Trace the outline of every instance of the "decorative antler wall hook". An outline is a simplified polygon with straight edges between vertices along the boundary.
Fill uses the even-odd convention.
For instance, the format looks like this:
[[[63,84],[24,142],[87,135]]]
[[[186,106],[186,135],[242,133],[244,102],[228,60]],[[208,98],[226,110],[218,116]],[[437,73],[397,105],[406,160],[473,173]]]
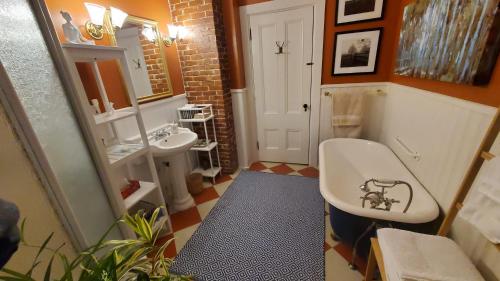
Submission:
[[[135,65],[135,69],[140,69],[142,68],[140,59],[134,60],[133,58],[132,61]]]
[[[276,41],[276,45],[278,48],[278,52],[274,54],[281,54],[285,53],[283,51],[283,49],[285,42],[282,42],[280,45],[279,41]]]

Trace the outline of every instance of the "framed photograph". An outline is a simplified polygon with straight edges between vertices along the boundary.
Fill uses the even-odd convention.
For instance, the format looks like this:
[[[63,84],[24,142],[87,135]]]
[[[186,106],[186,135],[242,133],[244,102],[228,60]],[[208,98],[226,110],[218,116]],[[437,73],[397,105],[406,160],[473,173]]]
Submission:
[[[378,28],[374,29],[370,29],[354,31],[342,32],[336,33],[335,37],[333,58],[332,73],[333,76],[339,75],[362,74],[372,74],[376,72],[378,56],[382,34],[382,28]]]
[[[352,23],[368,21],[378,20],[383,18],[383,12],[384,0],[337,0],[336,25],[339,25]]]

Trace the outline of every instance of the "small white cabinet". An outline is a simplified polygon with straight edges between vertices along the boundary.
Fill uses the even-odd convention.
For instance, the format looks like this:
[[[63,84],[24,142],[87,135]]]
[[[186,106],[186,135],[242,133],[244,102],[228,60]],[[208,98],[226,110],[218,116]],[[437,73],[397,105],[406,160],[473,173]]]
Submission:
[[[153,208],[166,205],[161,189],[152,154],[149,148],[149,141],[133,87],[124,48],[74,44],[63,44],[63,51],[70,70],[71,77],[76,87],[77,110],[81,110],[85,117],[83,121],[85,133],[91,137],[89,147],[93,155],[111,205],[117,219],[126,213],[132,214],[146,206]],[[97,63],[103,61],[116,61],[119,66],[131,105],[130,107],[113,110],[104,85]],[[90,64],[105,111],[97,115],[88,98],[77,68],[75,63],[85,63]],[[138,134],[141,138],[135,143],[121,139],[116,129],[115,122],[127,118],[135,118]],[[124,179],[137,180],[140,184],[140,188],[124,199],[121,194],[121,190],[127,183]],[[172,232],[170,220],[166,209],[164,208],[158,223],[166,222],[164,231],[165,235]],[[134,237],[134,232],[121,225],[120,229],[125,237],[129,238]]]

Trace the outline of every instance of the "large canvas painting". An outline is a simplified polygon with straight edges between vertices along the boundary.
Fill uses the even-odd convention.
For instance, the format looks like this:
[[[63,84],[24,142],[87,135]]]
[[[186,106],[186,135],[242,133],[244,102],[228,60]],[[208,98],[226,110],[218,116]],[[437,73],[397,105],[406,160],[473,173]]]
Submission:
[[[474,85],[484,85],[489,83],[500,49],[500,18],[498,10],[500,0],[417,0],[405,8],[400,37],[399,52],[395,70],[395,74],[407,76]]]

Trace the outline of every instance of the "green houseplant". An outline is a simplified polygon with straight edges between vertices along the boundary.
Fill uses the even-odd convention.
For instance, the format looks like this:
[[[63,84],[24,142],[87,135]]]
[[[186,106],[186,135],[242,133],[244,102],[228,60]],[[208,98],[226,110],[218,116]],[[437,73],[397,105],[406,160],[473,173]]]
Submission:
[[[19,272],[5,268],[0,271],[0,280],[11,281],[35,281],[32,276],[34,270],[40,263],[40,255],[44,252],[50,252],[51,256],[44,274],[44,281],[54,280],[63,281],[130,281],[134,280],[141,281],[185,281],[192,280],[191,276],[179,276],[170,274],[169,270],[172,260],[164,257],[163,253],[172,239],[160,244],[158,239],[163,225],[155,224],[161,209],[157,208],[148,219],[145,215],[137,214],[133,216],[125,215],[123,219],[112,225],[109,229],[96,244],[81,252],[71,261],[59,251],[63,245],[55,249],[48,247],[53,234],[49,235],[45,241],[38,247],[25,242],[24,235],[21,236],[21,245],[27,247],[35,247],[39,249],[28,272]],[[111,240],[105,241],[105,239],[110,230],[119,223],[124,223],[134,231],[137,236],[137,239]],[[54,277],[52,273],[53,262],[61,262],[64,268],[63,276]],[[24,234],[25,220],[21,223],[21,233]]]

